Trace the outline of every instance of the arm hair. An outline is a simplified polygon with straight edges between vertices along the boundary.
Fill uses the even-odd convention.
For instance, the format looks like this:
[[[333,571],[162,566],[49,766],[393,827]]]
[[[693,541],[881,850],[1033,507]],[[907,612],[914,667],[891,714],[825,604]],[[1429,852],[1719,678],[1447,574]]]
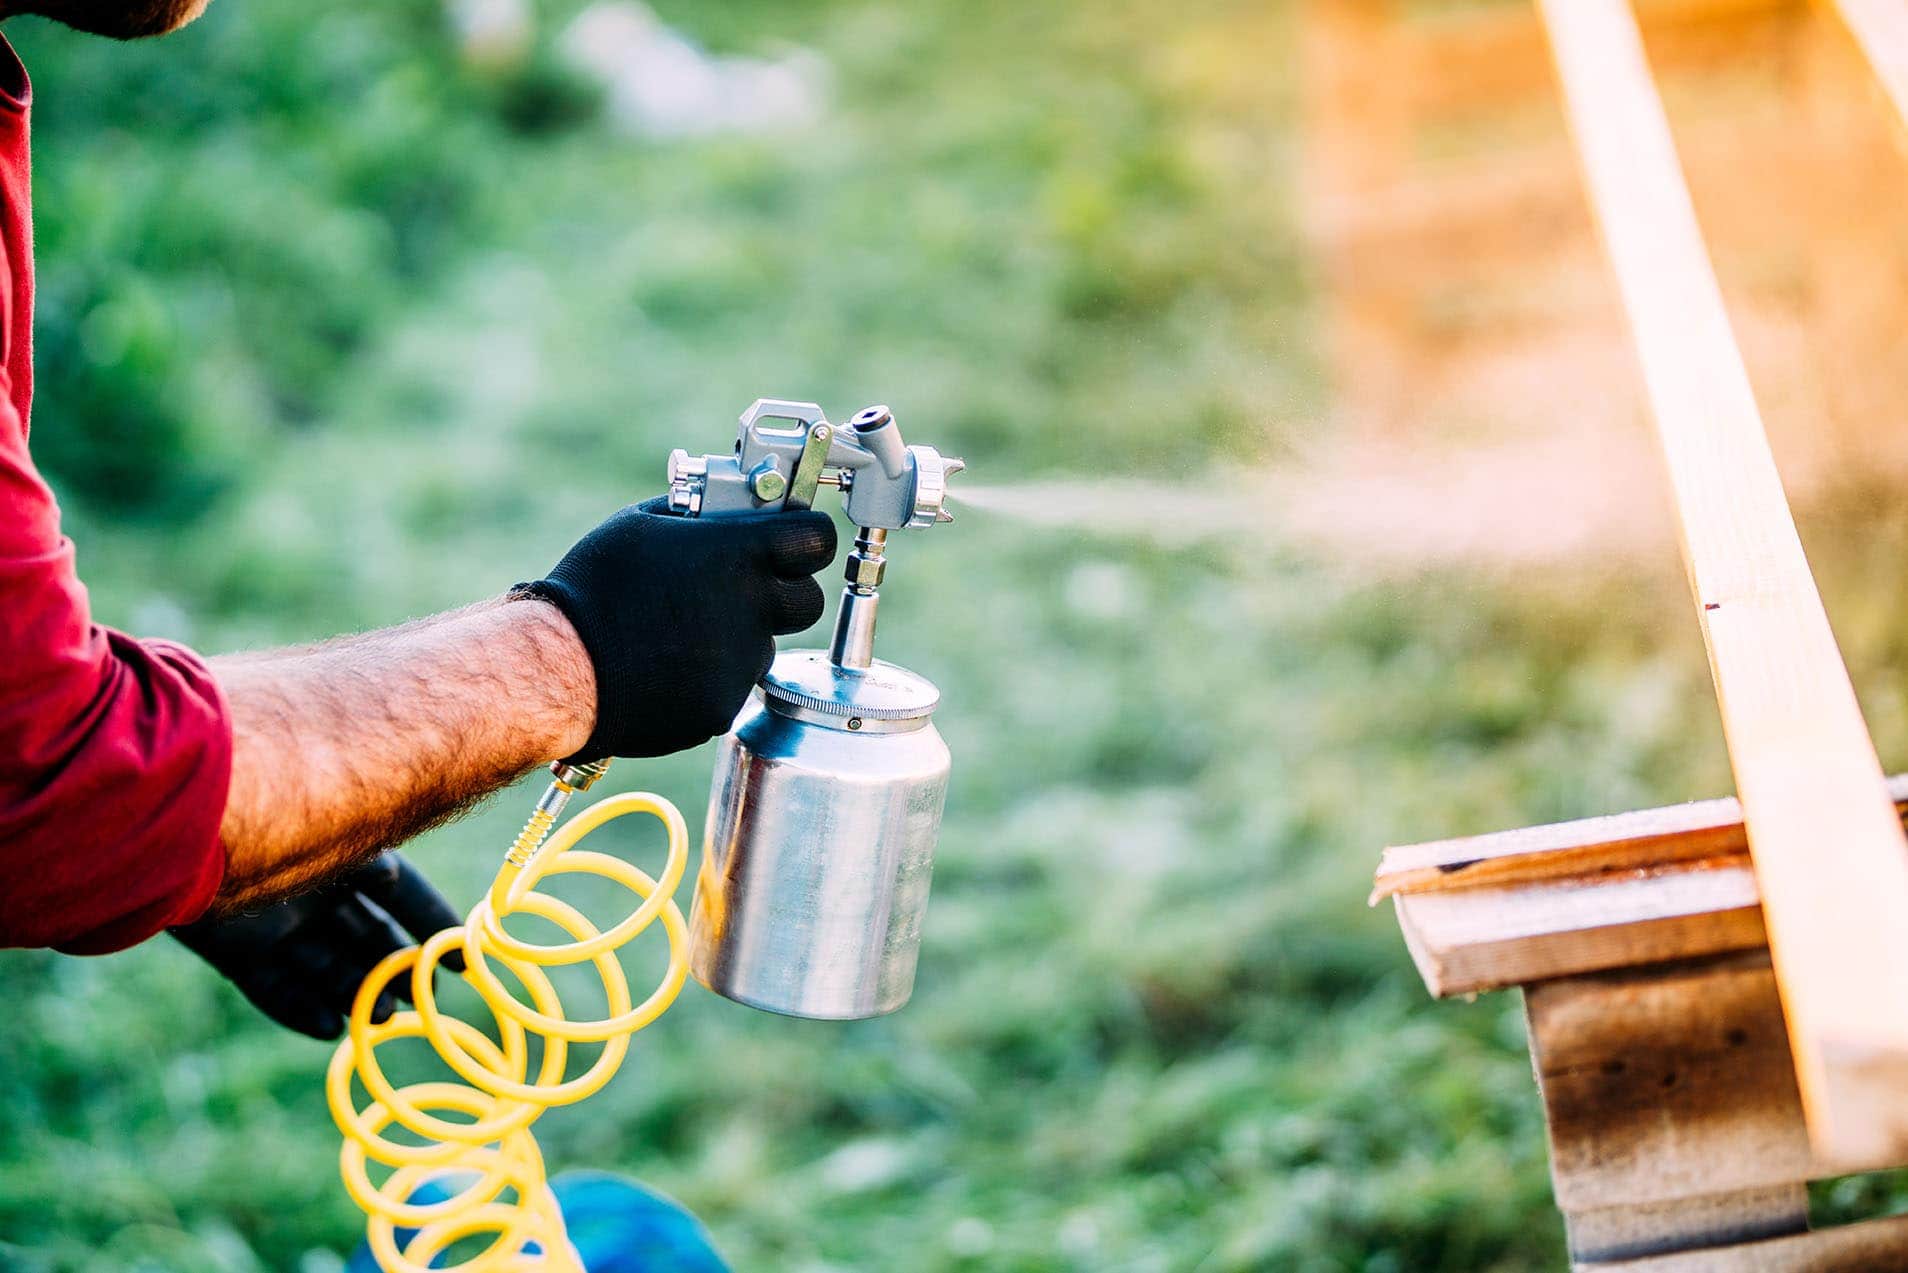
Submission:
[[[233,772],[220,834],[228,856],[225,880],[213,905],[214,914],[248,909],[309,888],[403,840],[453,818],[536,765],[571,754],[589,738],[596,700],[591,662],[569,622],[555,607],[534,599],[496,599],[404,625],[309,646],[215,658],[210,664],[228,700],[234,735]]]

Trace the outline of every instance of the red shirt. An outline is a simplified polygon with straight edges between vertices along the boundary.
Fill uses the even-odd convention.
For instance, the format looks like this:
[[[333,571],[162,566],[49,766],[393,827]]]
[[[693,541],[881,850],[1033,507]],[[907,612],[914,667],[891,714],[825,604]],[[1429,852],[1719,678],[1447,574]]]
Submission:
[[[217,684],[197,655],[171,643],[140,641],[92,622],[87,592],[76,575],[74,544],[61,533],[58,504],[27,453],[32,383],[32,258],[28,79],[12,48],[0,37],[0,946],[55,946],[74,953],[101,953],[130,945],[203,913],[221,881],[225,858],[217,835],[227,796],[232,748],[230,723]]]

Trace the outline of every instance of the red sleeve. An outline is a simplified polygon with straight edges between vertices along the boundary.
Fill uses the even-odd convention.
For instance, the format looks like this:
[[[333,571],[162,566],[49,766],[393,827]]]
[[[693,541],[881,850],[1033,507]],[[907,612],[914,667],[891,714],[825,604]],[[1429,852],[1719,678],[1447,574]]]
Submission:
[[[0,391],[0,946],[54,946],[72,953],[95,954],[123,948],[203,913],[222,879],[225,857],[217,835],[228,792],[232,746],[229,718],[217,684],[197,655],[170,643],[142,642],[92,623],[87,593],[76,575],[74,545],[61,534],[55,498],[31,463],[17,410]]]

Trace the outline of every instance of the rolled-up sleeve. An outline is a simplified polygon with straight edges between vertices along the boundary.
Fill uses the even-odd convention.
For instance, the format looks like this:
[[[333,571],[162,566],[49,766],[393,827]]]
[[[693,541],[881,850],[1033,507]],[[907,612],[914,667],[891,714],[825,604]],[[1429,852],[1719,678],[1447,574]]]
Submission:
[[[76,569],[74,545],[61,532],[57,503],[29,458],[23,424],[0,391],[0,946],[49,946],[84,955],[121,949],[203,913],[221,884],[225,860],[218,834],[229,787],[232,746],[230,721],[216,681],[197,655],[169,642],[141,641],[95,624]]]

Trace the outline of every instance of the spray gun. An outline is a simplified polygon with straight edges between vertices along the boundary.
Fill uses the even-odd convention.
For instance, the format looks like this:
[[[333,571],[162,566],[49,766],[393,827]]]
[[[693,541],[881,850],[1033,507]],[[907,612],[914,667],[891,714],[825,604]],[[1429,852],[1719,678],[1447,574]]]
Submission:
[[[677,808],[653,793],[621,792],[556,825],[568,802],[600,779],[608,763],[552,766],[555,778],[467,919],[381,961],[362,982],[326,1080],[327,1099],[346,1144],[339,1163],[346,1189],[368,1216],[367,1239],[381,1270],[439,1269],[462,1239],[490,1237],[489,1245],[454,1268],[531,1268],[583,1273],[530,1127],[546,1109],[576,1103],[607,1085],[627,1054],[630,1038],[669,1008],[691,972],[710,989],[748,1005],[795,1016],[851,1020],[893,1011],[909,999],[950,766],[949,752],[930,719],[939,693],[928,680],[872,656],[887,533],[949,521],[946,480],[965,466],[925,446],[905,446],[889,410],[873,406],[837,428],[812,404],[759,400],[742,417],[733,455],[670,456],[670,503],[687,516],[810,508],[821,485],[838,487],[857,531],[830,651],[782,651],[720,744],[691,923],[672,898],[688,864],[688,831]],[[617,856],[577,846],[607,822],[639,813],[659,819],[667,835],[666,861],[655,876]],[[638,904],[606,928],[538,887],[547,877],[592,874],[620,887]],[[376,1055],[383,1043],[423,1037],[462,1082],[391,1083]],[[493,1018],[501,1041],[438,1007],[433,974],[454,950],[463,954],[462,975]],[[585,966],[602,978],[604,1017],[571,1020],[545,969]],[[617,951],[656,930],[666,937],[669,961],[656,987],[638,1002]],[[509,932],[507,920],[526,913],[562,930],[570,940],[532,942]],[[372,1021],[387,986],[406,977],[415,1009]],[[584,1073],[566,1078],[571,1043],[604,1045]],[[457,1191],[440,1201],[419,1202],[416,1190],[446,1180]],[[541,1039],[534,1074],[525,1040]],[[496,974],[492,962],[507,968],[521,995]],[[362,1110],[354,1102],[354,1082],[372,1098]],[[368,1163],[391,1169],[374,1185]]]
[[[836,486],[857,530],[829,650],[781,651],[719,746],[691,920],[691,971],[709,989],[749,1006],[800,1017],[853,1020],[895,1011],[910,996],[950,766],[949,751],[931,720],[940,693],[930,681],[872,654],[888,533],[950,521],[946,482],[965,465],[928,447],[905,445],[890,410],[871,406],[837,427],[813,404],[761,399],[743,413],[733,454],[694,456],[677,449],[668,462],[671,507],[690,517],[810,508],[821,486]]]

